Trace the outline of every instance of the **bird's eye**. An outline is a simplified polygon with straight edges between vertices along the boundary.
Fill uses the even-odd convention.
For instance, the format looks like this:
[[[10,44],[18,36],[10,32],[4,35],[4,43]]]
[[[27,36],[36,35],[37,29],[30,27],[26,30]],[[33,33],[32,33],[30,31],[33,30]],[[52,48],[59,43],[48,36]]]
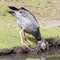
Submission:
[[[22,13],[22,11],[19,12]]]

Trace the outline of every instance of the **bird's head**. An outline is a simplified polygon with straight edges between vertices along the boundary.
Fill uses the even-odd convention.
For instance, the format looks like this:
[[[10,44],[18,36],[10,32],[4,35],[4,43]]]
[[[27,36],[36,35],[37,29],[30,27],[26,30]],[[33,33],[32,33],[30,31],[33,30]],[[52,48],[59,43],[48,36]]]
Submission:
[[[49,50],[49,45],[47,41],[43,39],[43,40],[38,41],[38,45],[41,49],[45,51],[45,50]]]
[[[46,49],[46,43],[43,41],[38,41],[38,44],[41,49],[44,50]]]
[[[26,10],[24,7],[18,8],[10,6],[7,6],[12,10],[8,11],[8,12],[18,18],[23,16]]]

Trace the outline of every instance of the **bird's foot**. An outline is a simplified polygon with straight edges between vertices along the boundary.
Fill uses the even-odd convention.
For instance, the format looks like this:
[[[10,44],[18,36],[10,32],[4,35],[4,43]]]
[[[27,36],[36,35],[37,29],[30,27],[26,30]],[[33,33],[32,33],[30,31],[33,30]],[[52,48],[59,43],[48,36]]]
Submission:
[[[23,43],[22,42],[22,47],[26,46],[29,50],[30,48],[27,44]]]

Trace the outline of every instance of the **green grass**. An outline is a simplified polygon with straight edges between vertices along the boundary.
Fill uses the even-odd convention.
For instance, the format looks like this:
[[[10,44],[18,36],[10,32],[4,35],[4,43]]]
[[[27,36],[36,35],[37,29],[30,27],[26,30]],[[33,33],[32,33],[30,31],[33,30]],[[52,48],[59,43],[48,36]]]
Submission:
[[[9,48],[21,46],[20,43],[21,45],[19,35],[19,30],[17,24],[16,27],[12,26],[7,26],[1,29],[0,32],[0,49]],[[59,37],[60,39],[60,27],[53,27],[55,28],[45,29],[41,28],[41,32],[42,36],[44,36],[46,38],[50,38]],[[33,38],[35,37],[32,37],[30,34],[29,36]],[[37,41],[35,39],[33,40]],[[32,39],[31,38],[31,40],[32,40]],[[34,44],[35,44],[35,43],[34,42]]]
[[[32,12],[35,16],[37,20],[49,20],[47,19],[55,20],[53,19],[57,20],[60,19],[59,11],[58,7],[59,9],[60,4],[56,3],[59,1],[55,0],[51,1],[53,0],[45,0],[44,2],[41,0],[26,0],[22,1],[24,0],[19,0],[18,2],[13,0],[9,1],[0,2],[0,49],[10,48],[14,47],[21,46],[20,43],[19,35],[19,31],[20,31],[15,19],[15,17],[14,17],[6,11],[10,10],[9,9],[8,6],[12,5],[11,6],[21,7],[22,6],[26,8]],[[60,27],[56,27],[48,29],[41,28],[41,32],[42,36],[46,37],[47,38],[56,37],[57,35],[60,39],[60,34],[59,30],[60,32]],[[34,37],[33,38],[30,34],[29,37],[30,35],[33,39]],[[35,38],[34,40],[36,41]],[[27,3],[28,1],[28,5]]]
[[[51,28],[47,28],[47,29],[45,28],[41,28],[41,32],[42,36],[44,36],[46,38],[56,38],[54,37],[60,38],[60,27],[53,27]]]

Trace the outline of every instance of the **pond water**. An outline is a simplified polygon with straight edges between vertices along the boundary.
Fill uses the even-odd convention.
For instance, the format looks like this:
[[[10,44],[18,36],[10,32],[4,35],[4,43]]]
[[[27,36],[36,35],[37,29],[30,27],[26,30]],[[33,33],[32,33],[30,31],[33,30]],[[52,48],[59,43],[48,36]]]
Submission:
[[[0,60],[60,60],[60,56],[56,57],[56,55],[52,57],[50,54],[50,57],[47,57],[46,54],[42,53],[44,54],[39,55],[35,55],[31,54],[33,55],[24,54],[20,54],[12,55],[0,56]]]
[[[48,58],[45,60],[60,60],[60,57],[53,57],[52,58]]]
[[[20,54],[22,53],[18,54],[5,55],[0,56],[0,60],[60,60],[60,47],[56,48],[55,49],[53,48],[52,48],[48,51],[42,52],[44,51],[40,52],[36,53],[38,52],[34,50],[30,51],[28,52],[30,53],[26,53],[22,54],[24,53]],[[17,51],[18,51],[18,50],[17,49]]]

